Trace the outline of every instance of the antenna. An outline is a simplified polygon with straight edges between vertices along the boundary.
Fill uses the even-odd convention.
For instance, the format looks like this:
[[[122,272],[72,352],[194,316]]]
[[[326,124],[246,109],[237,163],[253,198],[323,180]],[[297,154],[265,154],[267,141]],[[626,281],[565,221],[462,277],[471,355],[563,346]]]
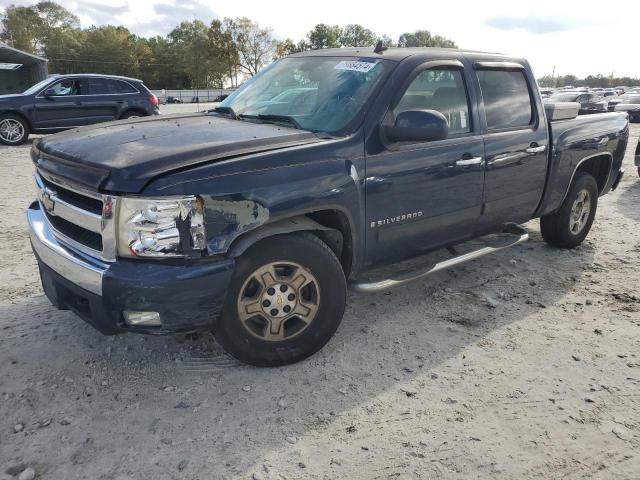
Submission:
[[[388,47],[384,46],[382,40],[378,40],[378,41],[374,49],[374,53],[376,53],[380,54],[389,48]]]

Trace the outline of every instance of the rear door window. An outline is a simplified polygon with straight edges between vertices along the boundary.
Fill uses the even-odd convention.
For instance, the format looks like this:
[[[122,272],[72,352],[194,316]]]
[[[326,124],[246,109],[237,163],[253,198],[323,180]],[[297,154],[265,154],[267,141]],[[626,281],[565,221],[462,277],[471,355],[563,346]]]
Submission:
[[[395,116],[404,111],[424,109],[435,110],[443,114],[449,123],[449,135],[463,134],[471,131],[470,113],[467,93],[462,71],[447,69],[428,69],[417,75],[405,92],[394,111]]]
[[[527,80],[522,71],[491,70],[476,70],[482,93],[487,124],[487,129],[492,130],[526,127],[532,124],[534,120],[533,102]]]
[[[104,95],[117,94],[136,93],[136,90],[131,85],[124,81],[101,78],[89,78],[89,89],[91,95]]]

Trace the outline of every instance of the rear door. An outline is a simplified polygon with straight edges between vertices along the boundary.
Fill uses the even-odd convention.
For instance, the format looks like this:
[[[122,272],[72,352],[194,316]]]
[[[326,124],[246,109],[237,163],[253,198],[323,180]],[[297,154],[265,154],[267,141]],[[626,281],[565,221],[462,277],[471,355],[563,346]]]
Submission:
[[[402,258],[406,258],[470,235],[473,231],[481,211],[483,183],[483,140],[472,106],[476,99],[469,87],[469,73],[458,60],[426,62],[411,73],[408,78],[394,78],[392,82],[399,85],[398,92],[383,119],[383,124],[393,124],[398,113],[409,110],[428,109],[440,111],[449,121],[449,136],[443,140],[427,142],[404,142],[384,145],[380,150],[367,152],[366,178],[367,256],[374,263],[386,263]]]
[[[85,114],[82,104],[86,87],[81,78],[76,77],[62,79],[48,86],[45,90],[49,91],[54,94],[46,97],[43,90],[35,96],[34,103],[35,114],[34,127],[37,129],[48,130],[52,130],[77,126],[85,125]]]
[[[475,62],[474,67],[481,97],[480,117],[483,124],[485,149],[485,179],[482,223],[484,228],[508,222],[521,223],[530,219],[534,213],[542,196],[546,180],[548,139],[547,127],[544,117],[538,114],[541,104],[534,92],[534,82],[523,65],[498,62]]]
[[[127,100],[139,92],[131,84],[117,79],[113,79],[97,77],[91,77],[88,79],[89,89],[89,94],[85,101],[87,109],[90,113],[91,123],[96,123],[118,119],[127,105]]]

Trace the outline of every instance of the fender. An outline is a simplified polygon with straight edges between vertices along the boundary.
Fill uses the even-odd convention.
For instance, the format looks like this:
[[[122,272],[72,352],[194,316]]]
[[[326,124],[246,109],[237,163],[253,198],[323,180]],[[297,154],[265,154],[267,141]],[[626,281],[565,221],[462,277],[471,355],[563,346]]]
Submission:
[[[303,215],[294,217],[266,224],[251,231],[242,236],[232,243],[228,253],[231,258],[236,258],[243,254],[246,250],[259,241],[272,236],[302,231],[313,231],[324,232],[325,241],[339,258],[343,242],[342,233],[337,230],[324,226],[313,220]]]
[[[579,169],[581,164],[588,160],[592,158],[601,157],[608,157],[609,164],[605,181],[599,193],[602,194],[608,183],[610,179],[613,162],[613,155],[608,152],[601,152],[596,154],[590,155],[583,158],[578,162],[574,168],[563,196],[560,202],[560,206],[563,203],[570,189],[576,173]]]

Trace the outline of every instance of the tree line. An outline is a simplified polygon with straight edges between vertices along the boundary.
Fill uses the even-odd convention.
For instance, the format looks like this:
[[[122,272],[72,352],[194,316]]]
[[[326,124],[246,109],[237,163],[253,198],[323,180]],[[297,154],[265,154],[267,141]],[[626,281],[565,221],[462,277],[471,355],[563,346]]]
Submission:
[[[386,35],[379,35],[361,25],[351,24],[345,26],[318,24],[302,39],[297,42],[291,39],[278,40],[270,29],[246,17],[217,19],[208,24],[198,20],[182,22],[166,35],[147,38],[135,35],[123,26],[93,26],[82,29],[78,17],[58,3],[51,1],[42,1],[32,6],[9,5],[0,18],[0,41],[27,52],[43,56],[49,60],[49,71],[53,73],[101,73],[141,78],[150,88],[220,88],[237,85],[244,79],[255,74],[273,60],[293,53],[312,49],[350,47],[373,47],[379,39],[387,46],[412,47],[432,46],[458,48],[453,41],[425,30],[403,33],[395,43]]]
[[[596,75],[590,75],[583,78],[579,78],[574,75],[567,75],[554,77],[550,75],[542,76],[538,81],[539,85],[543,87],[586,86],[594,88],[608,88],[620,86],[640,86],[640,78],[624,77],[604,76],[600,74]]]

